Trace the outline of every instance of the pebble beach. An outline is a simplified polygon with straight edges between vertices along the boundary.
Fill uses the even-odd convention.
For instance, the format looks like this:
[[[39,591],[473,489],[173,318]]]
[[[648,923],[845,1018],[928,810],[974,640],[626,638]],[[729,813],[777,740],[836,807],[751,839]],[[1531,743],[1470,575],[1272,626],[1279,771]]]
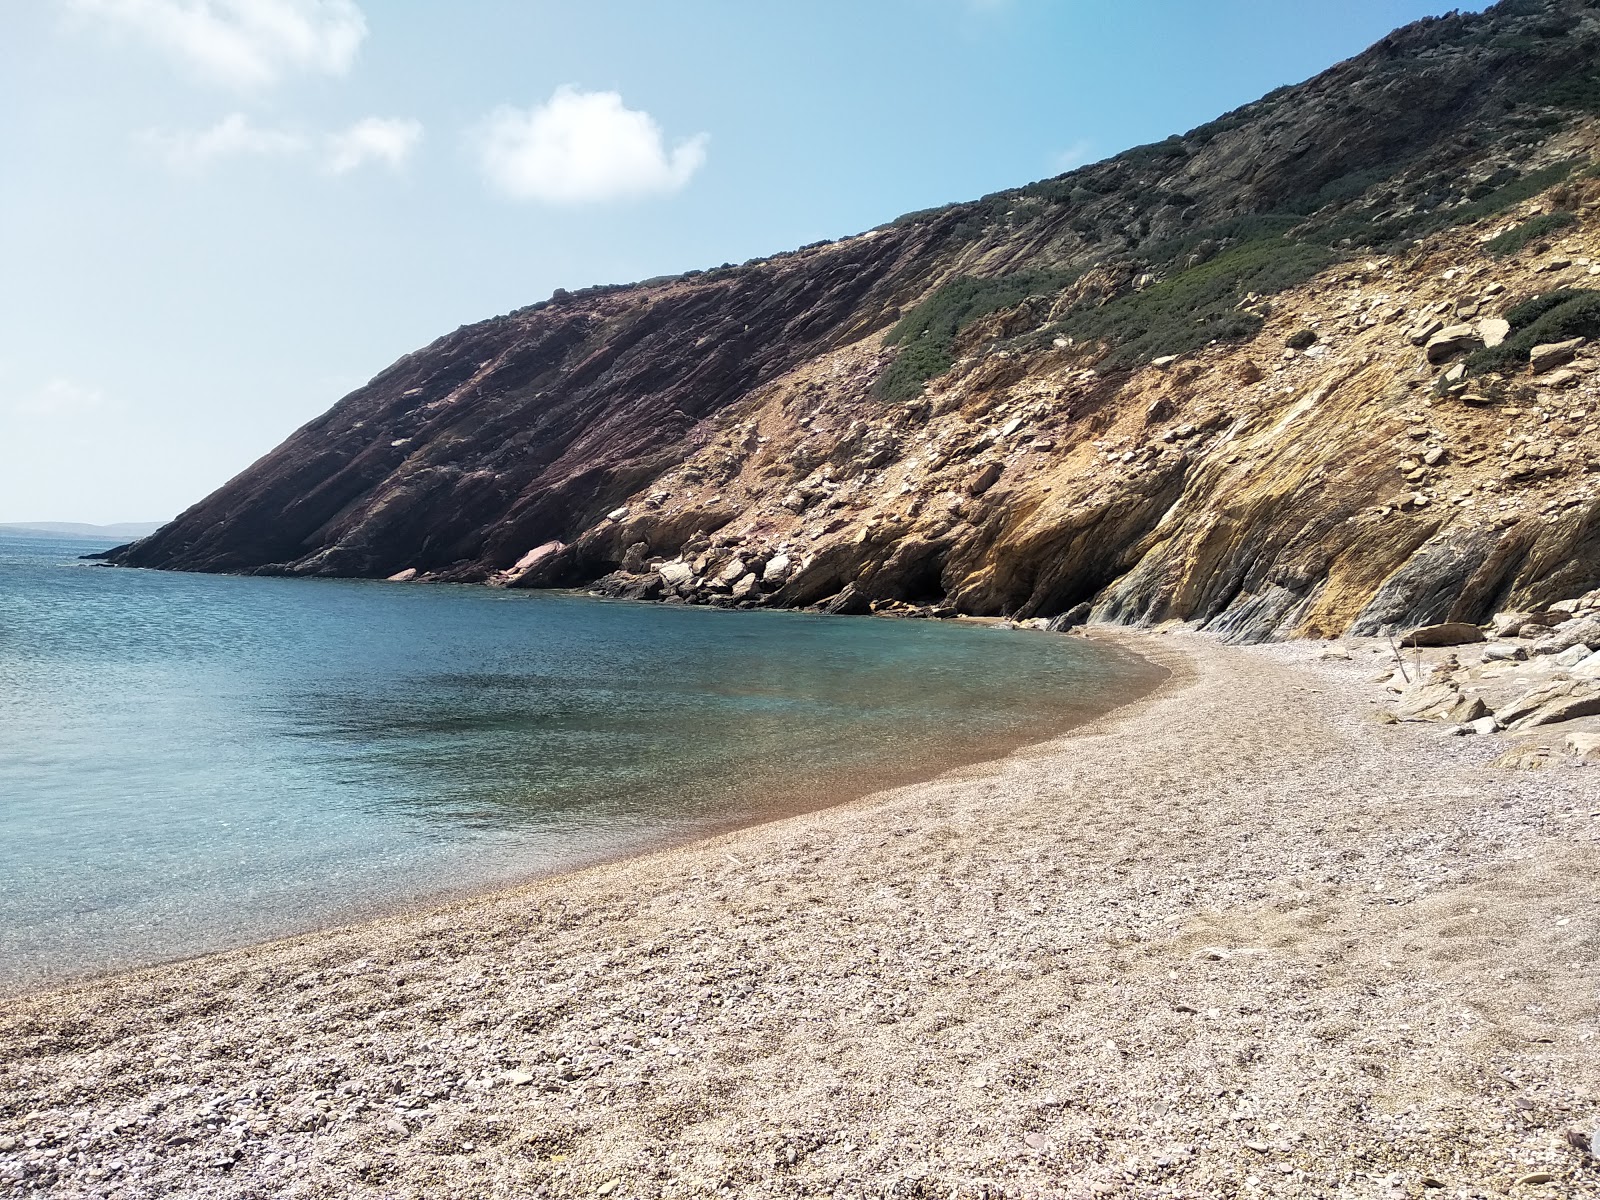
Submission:
[[[1600,1169],[1586,1151],[1599,1114],[1600,769],[1559,760],[1536,772],[1497,767],[1506,739],[1447,737],[1436,724],[1383,722],[1371,657],[1330,658],[1311,642],[1238,649],[1197,634],[1094,631],[1171,672],[1155,693],[1051,742],[858,801],[440,908],[0,1001],[0,1196],[107,1197],[884,1197],[1575,1197],[1600,1195]]]

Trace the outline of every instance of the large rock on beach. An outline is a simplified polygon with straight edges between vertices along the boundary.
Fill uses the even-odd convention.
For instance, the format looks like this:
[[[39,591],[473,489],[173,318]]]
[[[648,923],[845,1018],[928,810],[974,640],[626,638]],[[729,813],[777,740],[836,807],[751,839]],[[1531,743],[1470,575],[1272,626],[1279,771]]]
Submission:
[[[1401,638],[1401,645],[1408,648],[1425,647],[1447,647],[1482,642],[1486,638],[1478,626],[1462,622],[1447,622],[1417,628]]]

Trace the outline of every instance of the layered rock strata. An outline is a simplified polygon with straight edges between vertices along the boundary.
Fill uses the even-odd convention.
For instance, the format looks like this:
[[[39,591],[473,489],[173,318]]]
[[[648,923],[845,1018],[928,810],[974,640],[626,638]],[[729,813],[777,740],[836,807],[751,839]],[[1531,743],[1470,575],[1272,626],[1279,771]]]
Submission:
[[[1403,29],[1361,57],[1184,136],[1030,188],[911,218],[855,238],[737,267],[568,296],[461,330],[400,361],[161,532],[116,553],[115,562],[174,569],[463,581],[518,587],[594,587],[611,595],[701,603],[1052,618],[1068,612],[1122,622],[1194,621],[1237,639],[1375,632],[1537,606],[1600,585],[1596,361],[1584,341],[1535,350],[1531,365],[1488,376],[1467,373],[1464,357],[1511,334],[1507,313],[1530,297],[1600,283],[1600,183],[1586,174],[1597,135],[1561,98],[1593,65],[1600,15],[1578,0],[1511,4]],[[1339,240],[1326,270],[1293,288],[1240,297],[1234,335],[1128,368],[1113,338],[1051,337],[1063,318],[1139,296],[1245,242],[1236,222],[1298,212],[1312,232],[1417,221],[1425,237],[1368,253]],[[955,279],[1006,279],[1044,270],[1060,273],[1052,288],[963,324],[952,343],[953,365],[909,398],[889,399],[879,381],[904,348],[887,337],[899,319]],[[1472,198],[1557,167],[1557,185],[1480,217]],[[1508,257],[1489,244],[1547,213],[1569,221]]]

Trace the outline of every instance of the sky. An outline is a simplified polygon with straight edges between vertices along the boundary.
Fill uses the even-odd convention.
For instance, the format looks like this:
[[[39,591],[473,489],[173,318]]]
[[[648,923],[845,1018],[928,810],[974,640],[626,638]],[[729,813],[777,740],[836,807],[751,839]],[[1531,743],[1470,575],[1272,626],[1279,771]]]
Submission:
[[[400,356],[457,327],[572,289],[719,265],[867,230],[903,213],[1026,183],[1192,127],[1356,53],[1396,26],[1463,5],[1415,0],[816,0],[788,4],[700,0],[6,0],[0,7],[0,522],[166,520],[213,490]]]

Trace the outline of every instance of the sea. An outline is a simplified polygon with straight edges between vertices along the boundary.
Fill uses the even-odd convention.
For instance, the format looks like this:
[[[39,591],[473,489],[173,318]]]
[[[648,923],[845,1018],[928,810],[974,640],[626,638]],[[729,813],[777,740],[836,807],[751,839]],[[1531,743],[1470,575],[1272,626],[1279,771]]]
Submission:
[[[1153,667],[1087,640],[955,622],[905,621],[619,603],[579,595],[466,586],[204,575],[110,568],[81,557],[107,545],[74,538],[0,536],[0,991],[17,992],[413,908],[840,802],[1038,741],[1104,712],[1155,683]]]

